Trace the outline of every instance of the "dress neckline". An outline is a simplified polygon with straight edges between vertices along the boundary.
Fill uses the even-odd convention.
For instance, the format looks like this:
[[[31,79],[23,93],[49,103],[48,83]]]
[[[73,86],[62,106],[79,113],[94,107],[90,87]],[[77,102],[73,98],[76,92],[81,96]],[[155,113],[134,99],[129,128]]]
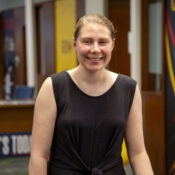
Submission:
[[[114,87],[116,83],[119,84],[117,82],[118,80],[120,77],[120,73],[118,74],[115,80],[111,86],[103,93],[101,95],[95,96],[90,95],[83,91],[73,80],[70,74],[66,71],[64,71],[66,75],[67,75],[71,82],[78,91],[87,97],[97,99],[95,98],[100,98],[106,95],[111,91],[112,91],[112,90]]]

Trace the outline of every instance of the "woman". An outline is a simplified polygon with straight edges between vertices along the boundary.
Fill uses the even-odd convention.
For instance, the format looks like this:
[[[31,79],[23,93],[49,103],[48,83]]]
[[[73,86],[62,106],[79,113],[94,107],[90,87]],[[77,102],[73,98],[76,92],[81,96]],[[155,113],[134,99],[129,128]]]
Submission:
[[[130,161],[135,175],[152,175],[153,173],[149,159],[145,149],[143,136],[142,125],[141,96],[135,80],[123,75],[111,72],[105,68],[110,61],[115,39],[114,36],[114,28],[111,22],[105,17],[101,15],[96,14],[84,16],[78,21],[74,35],[73,45],[76,52],[79,64],[76,68],[53,75],[45,80],[41,88],[36,101],[34,113],[34,118],[32,134],[31,154],[29,168],[29,175],[89,175],[123,175],[125,174],[121,157],[121,146],[123,138],[125,136]]]

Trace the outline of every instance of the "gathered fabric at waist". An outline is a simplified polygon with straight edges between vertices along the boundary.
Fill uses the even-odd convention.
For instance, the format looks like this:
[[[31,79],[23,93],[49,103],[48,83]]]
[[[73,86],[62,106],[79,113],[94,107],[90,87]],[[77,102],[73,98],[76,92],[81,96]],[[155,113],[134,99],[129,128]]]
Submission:
[[[110,159],[105,159],[98,165],[94,167],[89,167],[80,159],[78,163],[73,161],[73,160],[68,161],[59,159],[50,159],[48,162],[48,171],[47,175],[115,175],[125,175],[125,172],[123,167],[123,163],[121,158],[110,157]]]
[[[48,175],[115,175],[125,175],[123,167],[123,162],[121,156],[121,146],[123,133],[119,132],[118,128],[111,126],[107,127],[103,126],[94,129],[90,127],[89,128],[77,127],[68,127],[64,125],[64,128],[60,123],[59,129],[60,128],[55,136],[56,138],[52,144],[50,155],[50,159],[48,163]],[[86,141],[88,137],[88,142]]]

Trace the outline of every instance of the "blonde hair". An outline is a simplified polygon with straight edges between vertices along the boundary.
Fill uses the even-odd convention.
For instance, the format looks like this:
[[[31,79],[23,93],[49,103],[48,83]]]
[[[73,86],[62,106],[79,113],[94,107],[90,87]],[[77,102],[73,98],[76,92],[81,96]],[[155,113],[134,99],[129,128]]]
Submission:
[[[80,18],[77,23],[75,29],[74,35],[74,39],[77,40],[80,30],[85,24],[90,23],[95,23],[100,24],[106,26],[109,30],[110,31],[112,40],[116,39],[115,38],[115,34],[116,32],[112,23],[108,18],[102,15],[98,14],[89,14],[91,15],[87,15]]]

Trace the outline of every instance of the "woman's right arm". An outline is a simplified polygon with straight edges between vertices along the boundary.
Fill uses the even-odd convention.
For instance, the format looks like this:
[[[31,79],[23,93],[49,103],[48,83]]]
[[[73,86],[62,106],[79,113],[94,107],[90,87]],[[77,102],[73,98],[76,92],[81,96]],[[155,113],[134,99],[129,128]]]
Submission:
[[[47,78],[44,82],[40,90],[36,100],[34,112],[33,126],[32,131],[32,135],[31,148],[29,166],[29,175],[47,175],[47,161],[53,136],[53,134],[55,123],[57,110],[53,89],[52,82],[51,78]]]

